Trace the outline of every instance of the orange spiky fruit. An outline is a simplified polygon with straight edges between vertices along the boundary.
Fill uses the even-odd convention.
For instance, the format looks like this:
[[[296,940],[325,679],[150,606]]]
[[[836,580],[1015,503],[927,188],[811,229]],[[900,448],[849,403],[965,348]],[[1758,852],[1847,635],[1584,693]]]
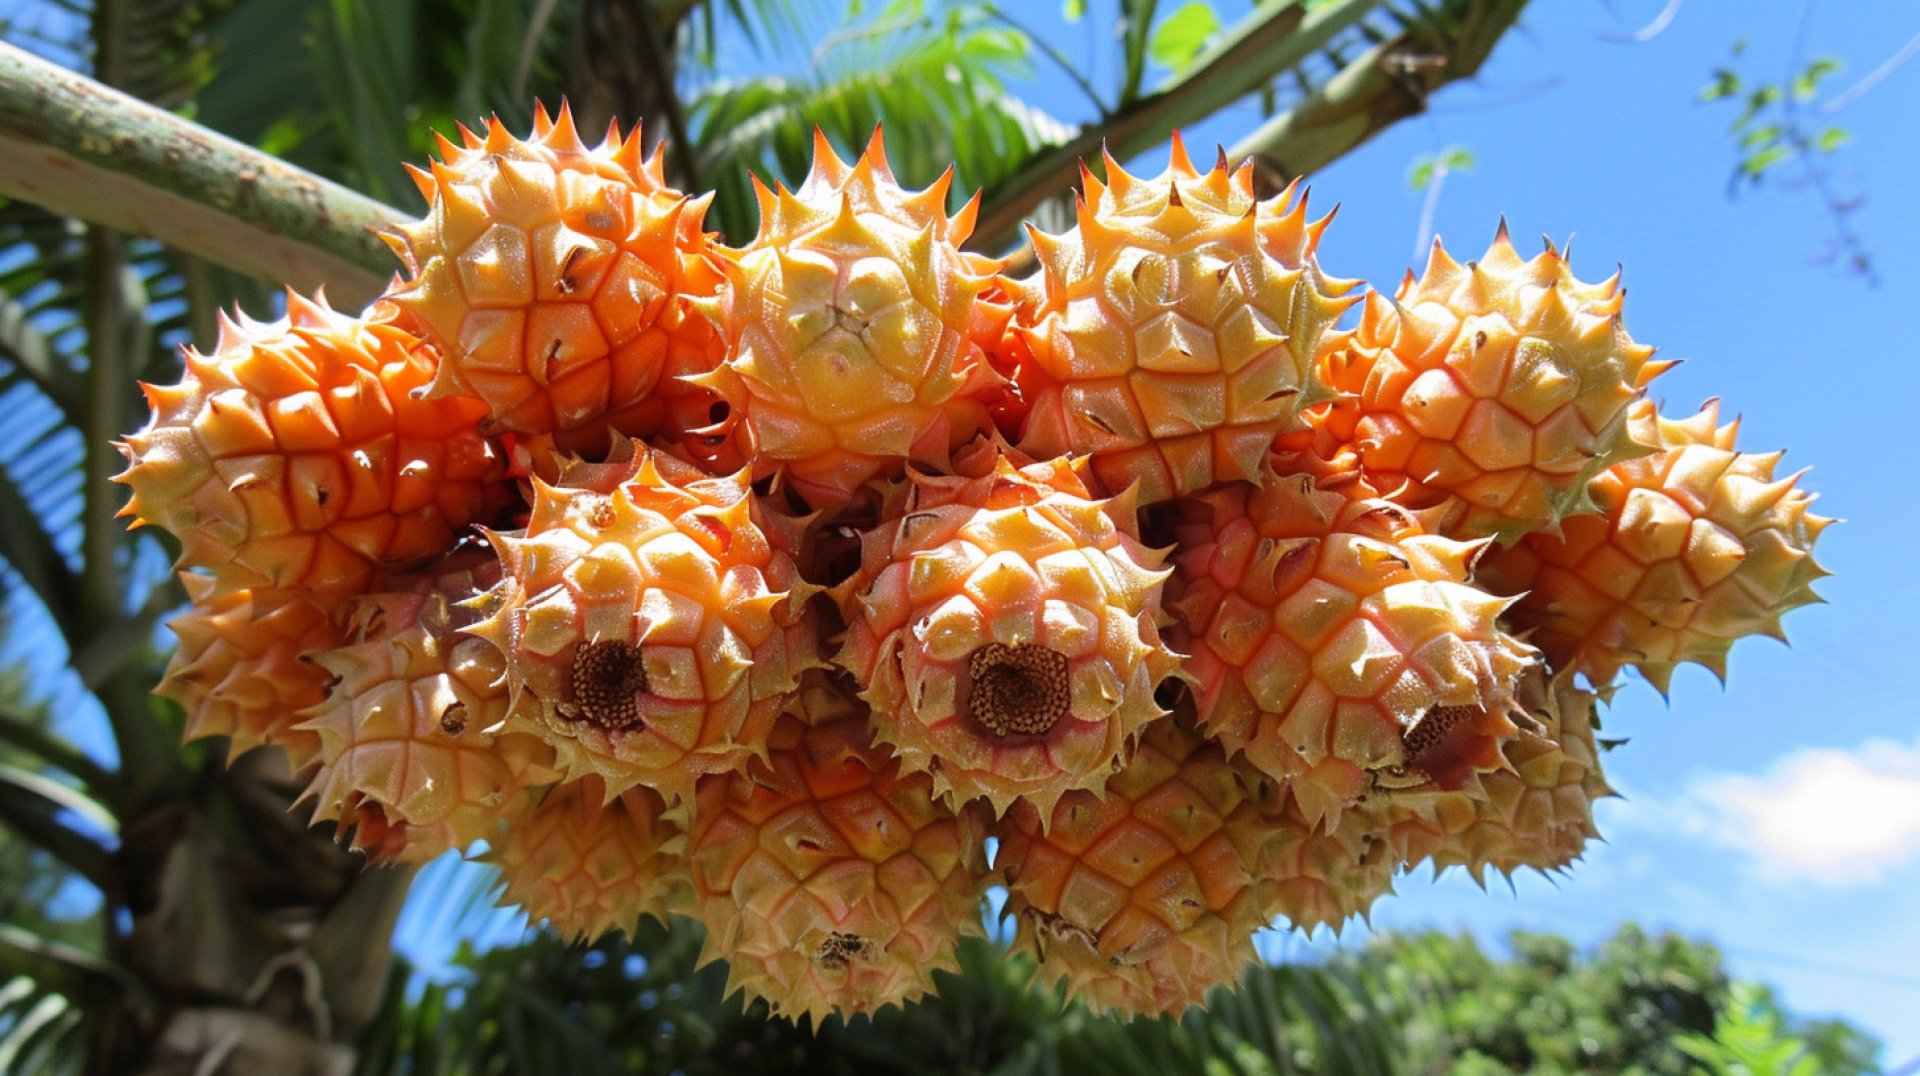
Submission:
[[[1319,418],[1332,440],[1356,453],[1372,484],[1411,508],[1441,507],[1449,517],[1444,531],[1454,537],[1511,539],[1589,509],[1585,484],[1600,470],[1639,451],[1626,430],[1627,407],[1665,366],[1627,335],[1619,318],[1624,296],[1617,276],[1595,285],[1578,282],[1553,244],[1529,261],[1518,257],[1503,223],[1486,256],[1462,267],[1436,239],[1423,277],[1407,276],[1391,302],[1373,292],[1350,342],[1323,355],[1325,376],[1344,396]]]
[[[1483,774],[1469,786],[1449,790],[1433,783],[1383,790],[1370,803],[1371,813],[1382,820],[1397,859],[1409,868],[1431,861],[1436,872],[1461,865],[1483,886],[1488,866],[1509,876],[1526,867],[1546,873],[1564,870],[1580,857],[1587,842],[1599,836],[1593,820],[1593,803],[1614,794],[1604,779],[1595,738],[1597,696],[1562,679],[1530,707],[1528,727],[1502,745],[1507,767]]]
[[[180,575],[192,604],[187,612],[167,622],[180,642],[155,693],[177,701],[186,712],[185,740],[227,736],[230,759],[259,746],[284,747],[294,772],[305,768],[321,744],[313,732],[299,728],[299,712],[324,701],[332,676],[323,666],[309,659],[313,652],[341,646],[346,640],[340,626],[314,601],[296,592],[270,588],[244,589],[218,596],[211,578],[193,572]]]
[[[817,131],[811,172],[796,192],[755,184],[761,216],[759,232],[729,268],[732,287],[717,306],[731,343],[723,373],[711,380],[732,402],[758,477],[779,473],[814,508],[839,508],[869,479],[899,475],[908,461],[944,468],[950,451],[990,425],[987,405],[1001,384],[977,340],[976,318],[994,318],[996,310],[978,303],[998,263],[958,250],[971,231],[978,198],[952,217],[944,211],[952,171],[924,191],[908,192],[894,181],[878,130],[863,154],[848,165]]]
[[[874,707],[876,738],[895,749],[908,772],[929,772],[937,792],[962,801],[984,795],[998,815],[1017,797],[1028,797],[1043,812],[1068,789],[1099,789],[1142,727],[1165,713],[1153,699],[1158,685],[1178,668],[1178,657],[1160,639],[1161,556],[1140,544],[1131,504],[1092,500],[1073,464],[1065,460],[1020,467],[989,445],[962,461],[971,476],[913,476],[891,493],[880,524],[867,533],[859,572],[833,592],[848,626],[837,660],[862,686],[862,697]]]
[[[1724,680],[1729,649],[1741,637],[1760,633],[1782,639],[1781,618],[1789,610],[1819,600],[1811,585],[1827,573],[1811,557],[1815,541],[1832,520],[1810,512],[1813,495],[1798,487],[1799,475],[1774,478],[1781,453],[1753,454],[1734,450],[1738,422],[1718,426],[1718,403],[1712,400],[1690,420],[1667,420],[1645,400],[1633,412],[1634,436],[1653,452],[1615,465],[1594,479],[1588,491],[1600,512],[1565,520],[1559,535],[1535,534],[1488,560],[1489,581],[1507,593],[1524,592],[1509,613],[1514,625],[1540,646],[1556,669],[1574,669],[1603,689],[1629,664],[1664,693],[1677,666],[1690,661],[1705,666]]]
[[[564,939],[587,941],[618,929],[632,935],[640,919],[650,917],[665,923],[671,913],[687,910],[689,880],[684,856],[684,819],[673,816],[658,793],[639,785],[609,797],[604,780],[593,774],[550,787],[537,804],[511,817],[508,824],[491,838],[489,850],[482,858],[501,870],[502,902],[522,907],[531,919],[547,922]]]
[[[1458,728],[1474,733],[1483,748],[1454,747],[1463,758],[1489,758],[1484,748],[1515,731],[1506,716],[1519,674],[1537,661],[1537,652],[1500,628],[1496,619],[1511,601],[1484,593],[1469,582],[1472,563],[1486,542],[1460,542],[1425,533],[1413,515],[1387,499],[1344,496],[1300,475],[1222,488],[1181,506],[1169,603],[1177,625],[1173,645],[1191,653],[1185,668],[1195,688],[1199,718],[1208,732],[1274,779],[1288,782],[1308,823],[1337,823],[1339,811],[1365,794],[1373,773],[1403,767],[1420,746]]]
[[[526,789],[554,780],[552,749],[535,737],[503,729],[509,707],[504,660],[490,645],[461,632],[479,617],[468,605],[498,568],[490,556],[455,556],[405,591],[369,595],[352,603],[354,642],[312,656],[335,679],[323,702],[304,712],[300,730],[319,737],[319,765],[303,798],[313,801],[316,820],[332,820],[374,859],[419,862],[493,836]]]
[[[711,478],[688,464],[633,444],[634,458],[574,471],[579,481],[553,485],[534,479],[532,511],[525,530],[491,535],[505,570],[486,601],[487,617],[469,629],[505,656],[507,687],[517,703],[512,726],[550,741],[570,779],[598,773],[612,794],[643,783],[675,802],[690,794],[698,775],[736,770],[764,750],[765,737],[807,668],[820,664],[816,628],[805,607],[814,589],[800,578],[781,530],[789,522],[762,507],[742,475]]]
[[[976,807],[949,808],[936,797],[927,775],[902,772],[899,762],[871,743],[867,716],[857,710],[846,716],[809,722],[787,715],[774,729],[766,762],[754,761],[748,773],[702,777],[692,808],[688,855],[698,912],[708,931],[703,960],[728,959],[730,987],[767,1000],[775,1014],[821,1020],[831,1013],[849,1016],[916,999],[932,989],[932,971],[955,969],[958,938],[982,933],[981,909],[988,880],[984,824]]]
[[[718,330],[691,300],[713,296],[722,284],[721,259],[701,226],[711,195],[693,198],[666,185],[660,148],[644,157],[638,125],[623,138],[615,124],[598,147],[586,146],[564,104],[556,117],[537,109],[531,138],[518,140],[494,117],[481,134],[461,128],[462,146],[440,139],[442,161],[412,173],[429,206],[427,216],[386,236],[409,274],[388,296],[409,313],[443,357],[430,393],[437,397],[474,397],[486,403],[484,429],[534,435],[525,442],[543,450],[603,452],[612,433],[672,437],[707,424],[713,397],[682,379],[713,370],[723,349]]]
[[[435,355],[395,322],[396,310],[380,303],[363,319],[336,313],[320,295],[310,299],[289,292],[287,316],[272,323],[221,318],[219,341],[211,355],[185,348],[185,376],[178,386],[142,386],[153,412],[147,426],[118,446],[131,463],[116,479],[134,492],[122,515],[166,528],[182,542],[180,566],[200,568],[214,581],[214,594],[267,586],[299,591],[324,604],[364,591],[379,574],[412,571],[451,550],[467,526],[490,519],[515,496],[493,447],[472,428],[481,411],[474,401],[420,398],[435,371]]]
[[[1016,922],[1015,949],[1035,956],[1041,981],[1059,984],[1094,1009],[1136,1014],[1176,1013],[1203,1002],[1208,990],[1235,980],[1252,957],[1251,937],[1267,920],[1255,874],[1266,837],[1253,796],[1219,744],[1203,738],[1175,717],[1148,726],[1135,753],[1101,790],[1070,791],[1045,810],[1026,800],[1017,801],[993,831],[999,842],[994,865],[1009,889],[1004,914]]]
[[[1148,505],[1228,480],[1257,478],[1275,440],[1307,407],[1332,397],[1312,366],[1321,337],[1348,306],[1354,282],[1324,276],[1314,251],[1330,217],[1310,222],[1294,187],[1264,202],[1254,194],[1252,165],[1230,168],[1223,157],[1206,173],[1197,172],[1176,135],[1169,169],[1149,181],[1130,176],[1108,157],[1104,185],[1085,172],[1076,228],[1057,237],[1029,229],[1042,269],[1021,287],[1014,329],[1021,342],[1017,380],[1030,408],[1017,441],[1021,449],[1042,458],[1068,454],[1088,456],[1099,487],[1113,494],[1137,483],[1140,501]]]

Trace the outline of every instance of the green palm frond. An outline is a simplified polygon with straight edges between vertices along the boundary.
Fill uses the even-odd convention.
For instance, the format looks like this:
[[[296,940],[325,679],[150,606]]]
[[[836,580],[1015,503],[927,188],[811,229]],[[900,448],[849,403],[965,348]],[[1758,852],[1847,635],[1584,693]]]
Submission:
[[[83,1011],[68,998],[46,990],[30,977],[20,976],[0,981],[0,1072],[61,1074],[80,1072],[84,1062]]]
[[[718,185],[713,221],[736,242],[750,234],[756,210],[747,174],[795,184],[805,174],[812,151],[812,132],[817,126],[846,154],[864,146],[876,126],[893,132],[888,155],[903,183],[925,185],[954,163],[958,190],[969,191],[1001,181],[1012,166],[1066,130],[1030,105],[1009,105],[1004,81],[1024,71],[1028,48],[1022,33],[991,21],[975,10],[955,8],[931,13],[909,9],[857,24],[821,42],[803,73],[720,81],[695,93],[689,109],[702,174]]]

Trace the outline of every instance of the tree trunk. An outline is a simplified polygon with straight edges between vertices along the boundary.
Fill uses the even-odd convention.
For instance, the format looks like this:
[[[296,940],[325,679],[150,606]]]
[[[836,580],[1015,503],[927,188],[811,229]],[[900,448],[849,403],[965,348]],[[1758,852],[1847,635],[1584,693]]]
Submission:
[[[95,1070],[172,1076],[344,1074],[352,1070],[357,1038],[373,1016],[388,983],[392,931],[407,891],[411,870],[391,867],[368,869],[364,856],[343,849],[323,830],[308,830],[288,808],[300,783],[286,772],[283,754],[253,751],[216,775],[204,793],[159,809],[125,834],[122,862],[132,923],[116,955],[151,986],[151,1010],[130,1012],[96,1049]]]

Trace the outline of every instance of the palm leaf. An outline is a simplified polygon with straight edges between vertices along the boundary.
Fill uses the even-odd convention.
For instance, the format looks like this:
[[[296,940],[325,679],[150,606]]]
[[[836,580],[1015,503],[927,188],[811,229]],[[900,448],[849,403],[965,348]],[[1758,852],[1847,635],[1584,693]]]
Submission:
[[[1024,70],[1028,49],[1023,34],[964,9],[930,14],[911,10],[859,24],[822,44],[805,72],[717,82],[695,93],[689,109],[701,174],[718,184],[714,220],[737,241],[750,234],[755,208],[747,175],[751,172],[796,184],[805,173],[812,154],[812,130],[820,128],[843,152],[863,146],[876,126],[890,130],[889,156],[897,175],[912,186],[930,183],[951,161],[963,192],[1001,181],[1010,167],[1065,129],[1030,106],[1007,106],[1003,80]]]

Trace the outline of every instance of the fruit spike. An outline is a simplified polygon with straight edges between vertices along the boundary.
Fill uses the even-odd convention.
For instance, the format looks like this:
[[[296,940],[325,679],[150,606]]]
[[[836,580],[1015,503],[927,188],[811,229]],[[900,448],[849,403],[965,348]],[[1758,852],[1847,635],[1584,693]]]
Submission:
[[[956,463],[963,473],[949,478],[915,474],[891,492],[879,524],[867,533],[860,571],[833,592],[849,627],[836,660],[862,684],[862,695],[876,710],[876,737],[899,753],[906,770],[930,772],[936,791],[962,801],[984,795],[998,816],[1019,796],[1045,810],[1067,789],[1097,789],[1122,759],[1132,737],[1164,713],[1154,700],[1155,689],[1177,668],[1178,657],[1159,640],[1161,559],[1138,542],[1132,504],[1094,501],[1069,460],[1018,467],[997,446],[983,442]]]
[[[1504,222],[1484,258],[1460,266],[1436,239],[1423,276],[1408,275],[1391,302],[1373,292],[1350,342],[1323,355],[1323,374],[1344,397],[1315,416],[1332,451],[1354,452],[1374,485],[1410,508],[1443,507],[1451,517],[1444,532],[1456,537],[1512,539],[1588,509],[1584,486],[1595,473],[1639,451],[1625,429],[1627,408],[1649,381],[1670,364],[1652,361],[1653,349],[1633,342],[1621,327],[1619,276],[1594,285],[1580,283],[1551,243],[1534,259],[1523,261],[1512,246]]]
[[[1065,981],[1068,992],[1095,1009],[1137,1014],[1175,1013],[1203,1002],[1208,989],[1234,981],[1252,957],[1251,936],[1266,923],[1264,903],[1253,873],[1269,836],[1247,787],[1217,742],[1204,739],[1174,717],[1150,725],[1129,761],[1098,791],[1072,791],[1046,809],[1021,799],[992,831],[1000,841],[994,864],[1009,889],[1004,915],[1016,923],[1015,947],[1038,960],[1037,976],[1046,983]]]
[[[997,263],[958,250],[971,228],[973,207],[950,217],[943,212],[951,171],[924,192],[906,192],[894,181],[878,130],[864,153],[850,164],[841,160],[816,131],[814,167],[797,192],[755,184],[761,212],[760,231],[729,267],[731,286],[711,308],[727,328],[730,347],[723,371],[703,381],[725,394],[739,419],[757,478],[778,473],[814,508],[839,509],[868,479],[898,476],[909,461],[944,469],[950,451],[990,425],[988,403],[1002,388],[974,337],[976,320],[990,313],[976,308]]]
[[[685,463],[633,443],[633,456],[563,472],[560,485],[532,481],[533,511],[524,531],[490,535],[505,568],[502,580],[485,599],[486,618],[470,629],[505,656],[507,685],[517,704],[510,727],[538,735],[556,747],[560,767],[571,779],[598,773],[612,795],[644,783],[675,803],[690,794],[699,774],[732,771],[763,751],[763,740],[805,669],[818,665],[816,628],[805,606],[814,589],[801,579],[788,552],[787,523],[754,499],[743,475],[712,478]]]
[[[688,853],[698,914],[708,929],[702,961],[725,958],[730,966],[728,989],[767,999],[776,1015],[809,1016],[817,1024],[832,1012],[850,1016],[918,998],[931,989],[933,971],[955,969],[958,937],[982,934],[981,908],[988,880],[983,823],[974,805],[951,809],[937,800],[927,775],[902,773],[898,760],[871,744],[868,716],[856,709],[840,717],[783,717],[771,737],[768,757],[743,773],[702,777],[692,808]]]
[[[462,145],[440,139],[441,162],[412,173],[429,205],[427,217],[385,235],[409,275],[388,297],[408,311],[445,358],[430,390],[434,396],[477,397],[487,405],[486,429],[521,433],[530,449],[602,451],[611,433],[682,438],[707,424],[713,397],[683,380],[715,368],[723,345],[713,325],[689,300],[713,296],[721,284],[720,256],[701,227],[711,195],[692,198],[665,185],[660,149],[643,158],[638,125],[623,139],[616,124],[597,148],[584,145],[564,104],[556,118],[537,108],[531,139],[517,140],[493,117],[480,135],[461,127]]]
[[[322,761],[302,799],[313,800],[316,820],[337,820],[342,831],[352,830],[352,844],[380,861],[420,862],[493,836],[524,790],[554,780],[552,749],[534,737],[502,729],[508,708],[504,663],[488,644],[460,633],[478,617],[466,605],[499,569],[497,563],[479,550],[452,556],[408,589],[356,598],[349,607],[359,641],[314,655],[314,660],[335,678],[325,701],[303,712],[300,729],[319,737]]]
[[[1594,479],[1588,489],[1600,512],[1563,521],[1560,536],[1536,535],[1488,560],[1488,580],[1507,594],[1524,592],[1508,614],[1542,648],[1555,668],[1575,669],[1603,690],[1630,664],[1664,693],[1678,664],[1698,662],[1724,680],[1728,650],[1736,639],[1757,633],[1782,638],[1780,618],[1792,609],[1818,600],[1811,585],[1827,573],[1812,558],[1813,545],[1831,520],[1811,513],[1812,495],[1798,488],[1799,474],[1774,478],[1780,455],[1735,452],[1736,422],[1719,427],[1717,400],[1687,420],[1660,417],[1651,402],[1641,401],[1632,412],[1632,433],[1652,454],[1618,463]]]
[[[1320,338],[1353,300],[1345,297],[1355,283],[1328,278],[1320,272],[1314,250],[1329,218],[1310,223],[1296,186],[1265,202],[1255,197],[1251,164],[1230,170],[1223,159],[1204,175],[1195,171],[1176,135],[1169,169],[1149,181],[1131,176],[1108,156],[1105,185],[1083,169],[1084,195],[1077,204],[1077,228],[1059,236],[1029,230],[1041,269],[1018,287],[1014,337],[1001,351],[1031,409],[1018,435],[1019,448],[1036,456],[1087,455],[1099,488],[1114,494],[1137,483],[1140,502],[1149,505],[1232,479],[1256,480],[1276,437],[1296,423],[1301,409],[1332,398],[1312,368]]]
[[[134,491],[121,515],[162,526],[181,540],[180,566],[204,569],[219,596],[244,588],[274,587],[297,591],[325,604],[365,590],[379,574],[411,571],[450,551],[467,525],[488,520],[514,497],[501,463],[472,426],[481,411],[472,401],[422,399],[417,393],[432,377],[436,357],[394,321],[399,311],[381,302],[363,319],[334,312],[319,293],[311,300],[289,291],[287,316],[271,323],[221,317],[218,343],[211,355],[184,348],[185,374],[176,386],[142,385],[153,413],[147,426],[118,446],[131,465],[115,479]]]
[[[1515,731],[1506,714],[1519,675],[1537,660],[1537,652],[1497,627],[1496,618],[1512,602],[1483,592],[1468,583],[1472,561],[1487,544],[1455,541],[1424,533],[1413,515],[1386,499],[1346,497],[1301,476],[1273,477],[1262,488],[1236,483],[1183,505],[1178,525],[1169,603],[1179,629],[1172,641],[1192,654],[1185,665],[1204,728],[1271,778],[1288,782],[1308,824],[1337,824],[1340,810],[1366,793],[1372,773],[1406,767],[1425,747],[1447,744],[1449,760],[1499,759],[1485,748]],[[1488,741],[1477,747],[1456,742],[1457,735]]]

